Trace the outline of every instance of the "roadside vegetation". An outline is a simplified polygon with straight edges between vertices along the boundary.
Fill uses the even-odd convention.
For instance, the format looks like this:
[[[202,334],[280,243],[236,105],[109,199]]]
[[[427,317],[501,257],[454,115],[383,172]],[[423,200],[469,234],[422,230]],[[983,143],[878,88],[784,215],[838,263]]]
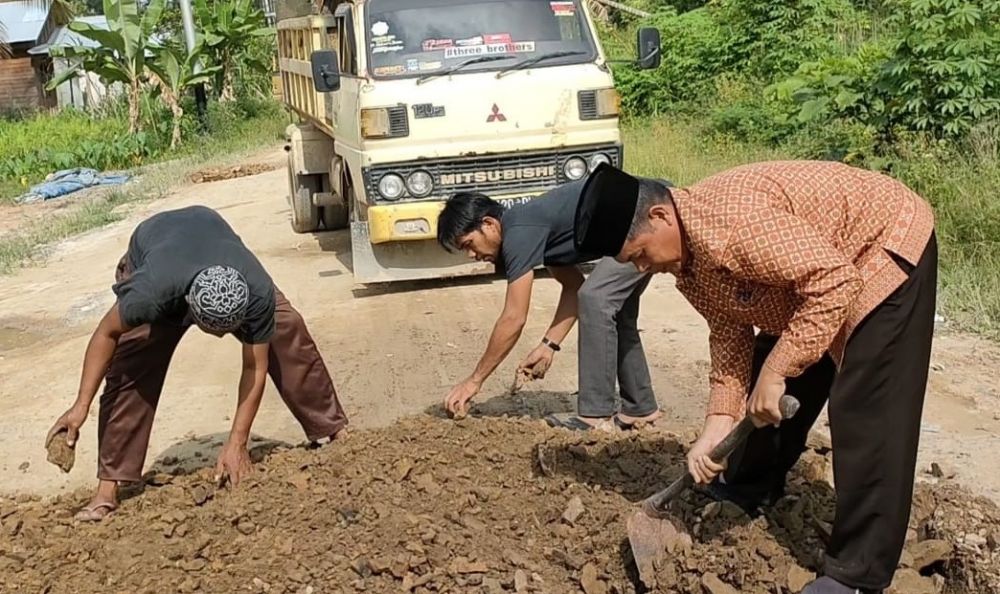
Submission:
[[[1000,59],[1000,0],[793,0],[778,3],[765,0],[643,0],[633,3],[654,14],[644,20],[617,13],[605,32],[605,44],[614,55],[629,55],[637,26],[657,26],[663,34],[663,65],[656,71],[638,71],[622,65],[615,72],[626,116],[627,166],[636,172],[688,183],[732,165],[772,158],[831,159],[883,171],[899,178],[934,204],[941,254],[939,308],[954,326],[1000,338]]]
[[[0,114],[0,207],[11,207],[19,196],[54,171],[82,167],[106,171],[128,170],[141,174],[137,182],[88,194],[79,201],[72,196],[42,216],[30,217],[23,226],[0,234],[0,275],[35,257],[39,247],[121,219],[124,204],[160,197],[174,184],[200,166],[225,160],[227,155],[249,153],[280,141],[290,118],[272,96],[274,30],[266,26],[263,13],[249,0],[196,0],[195,7],[196,26],[199,33],[194,52],[184,47],[178,4],[152,0],[139,6],[135,0],[90,0],[86,3],[62,3],[63,8],[77,14],[102,12],[109,16],[110,31],[102,31],[79,22],[69,24],[73,30],[100,43],[98,48],[72,52],[81,68],[98,74],[104,83],[119,83],[120,91],[87,111],[67,109],[57,112],[11,112]],[[198,113],[192,92],[197,83],[205,86],[208,98],[204,115]],[[66,77],[50,82],[53,87]]]
[[[84,70],[98,74],[103,82],[118,84],[119,92],[86,112],[70,109],[54,112],[0,114],[0,202],[9,202],[54,171],[84,166],[100,170],[121,170],[202,153],[217,154],[230,145],[258,141],[261,145],[279,139],[288,118],[272,96],[272,59],[274,52],[274,30],[266,26],[264,15],[251,0],[197,0],[195,13],[198,35],[195,49],[189,53],[183,43],[178,6],[171,1],[169,8],[164,0],[151,0],[140,10],[136,0],[104,0],[102,8],[111,28],[106,31],[78,21],[69,23],[70,29],[101,44],[96,48],[70,48],[63,51]],[[204,117],[198,117],[192,89],[201,83],[209,93]],[[70,71],[48,83],[53,88],[77,73]]]
[[[663,32],[663,65],[654,72],[616,65],[615,75],[623,101],[628,169],[686,184],[735,164],[774,158],[833,159],[886,172],[904,181],[934,204],[942,253],[939,308],[955,326],[1000,339],[1000,59],[1000,0],[630,0],[630,4],[653,14],[641,19],[615,10],[602,31],[606,47],[616,56],[631,55],[636,27],[653,25]],[[124,87],[118,97],[90,113],[10,114],[0,120],[0,206],[55,170],[75,167],[116,170],[264,145],[279,139],[288,117],[271,98],[274,34],[252,0],[197,0],[194,11],[200,36],[194,53],[185,50],[176,3],[103,0],[103,11],[117,24],[107,33],[71,24],[80,34],[102,39],[102,48],[77,54],[83,66]],[[43,227],[22,230],[0,241],[0,271],[9,268],[40,244],[104,223],[118,204],[139,196],[127,189],[84,208],[70,222],[47,221]],[[196,84],[205,84],[210,98],[205,118],[197,117],[191,88]],[[100,0],[83,2],[92,13]]]

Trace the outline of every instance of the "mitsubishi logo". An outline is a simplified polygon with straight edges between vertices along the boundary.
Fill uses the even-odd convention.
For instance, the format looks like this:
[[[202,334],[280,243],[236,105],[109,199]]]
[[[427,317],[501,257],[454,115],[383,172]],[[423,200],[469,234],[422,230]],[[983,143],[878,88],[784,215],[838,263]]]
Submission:
[[[500,112],[500,109],[497,104],[494,103],[491,110],[492,112],[487,119],[487,123],[491,123],[497,121],[501,122],[505,122],[506,118],[504,114]]]

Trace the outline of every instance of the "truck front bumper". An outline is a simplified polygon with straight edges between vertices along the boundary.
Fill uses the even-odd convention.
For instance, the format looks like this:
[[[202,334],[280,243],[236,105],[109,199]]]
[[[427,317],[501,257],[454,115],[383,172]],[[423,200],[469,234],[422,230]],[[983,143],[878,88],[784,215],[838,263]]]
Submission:
[[[372,244],[382,244],[391,242],[436,239],[438,217],[445,204],[444,200],[429,202],[406,203],[371,206],[367,209],[369,240]],[[500,196],[493,197],[506,207],[527,202],[542,194],[543,192]]]

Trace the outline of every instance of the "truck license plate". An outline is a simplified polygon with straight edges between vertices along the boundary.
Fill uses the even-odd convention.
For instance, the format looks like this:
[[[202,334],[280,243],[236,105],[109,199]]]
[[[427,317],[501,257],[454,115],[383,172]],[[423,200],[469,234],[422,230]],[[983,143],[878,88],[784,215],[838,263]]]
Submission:
[[[501,198],[497,200],[506,210],[516,205],[522,205],[527,203],[538,197],[535,195],[531,196],[526,196],[510,198]]]

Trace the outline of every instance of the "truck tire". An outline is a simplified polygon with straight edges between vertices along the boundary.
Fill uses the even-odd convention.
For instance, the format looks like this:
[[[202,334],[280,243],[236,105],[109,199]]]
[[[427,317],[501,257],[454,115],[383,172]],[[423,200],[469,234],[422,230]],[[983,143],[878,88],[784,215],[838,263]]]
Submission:
[[[322,223],[322,216],[321,209],[313,204],[313,193],[317,191],[313,184],[313,176],[300,176],[294,172],[294,162],[289,152],[288,162],[289,184],[289,199],[291,210],[291,226],[296,233],[309,233],[318,230]]]
[[[353,201],[354,197],[353,188],[345,183],[341,186],[347,189],[346,195],[342,204],[323,207],[322,216],[325,228],[332,231],[346,229],[350,227],[351,211],[354,207]]]

